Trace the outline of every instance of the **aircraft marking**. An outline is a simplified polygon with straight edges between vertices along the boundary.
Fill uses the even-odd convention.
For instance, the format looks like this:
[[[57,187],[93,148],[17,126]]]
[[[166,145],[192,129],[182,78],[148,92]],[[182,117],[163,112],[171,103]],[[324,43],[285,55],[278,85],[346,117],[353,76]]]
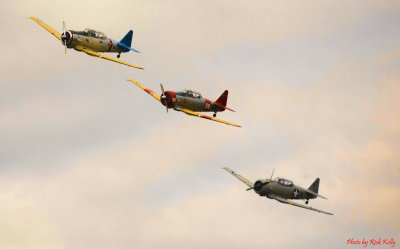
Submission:
[[[109,39],[110,44],[109,45],[108,51],[109,53],[111,49],[113,45],[113,44],[111,39]]]
[[[299,192],[297,188],[295,188],[293,194],[293,198],[297,198],[297,197],[299,194]]]

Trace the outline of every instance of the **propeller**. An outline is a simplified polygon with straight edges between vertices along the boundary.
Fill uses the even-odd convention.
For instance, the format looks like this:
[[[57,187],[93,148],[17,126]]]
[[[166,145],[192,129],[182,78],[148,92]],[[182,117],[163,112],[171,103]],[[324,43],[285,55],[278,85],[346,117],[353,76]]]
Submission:
[[[63,41],[65,49],[65,55],[67,52],[67,39],[66,32],[65,21],[63,21],[63,32],[61,38],[62,42]]]
[[[274,168],[269,181],[270,183],[272,179],[272,177],[274,173],[275,168]]]
[[[269,180],[267,179],[266,179],[267,181],[263,183],[261,181],[257,181],[254,185],[254,187],[249,187],[251,188],[246,189],[246,191],[253,190],[251,189],[259,190],[264,186],[268,184],[272,181],[272,178],[274,173],[275,167],[272,172],[271,176]]]
[[[163,102],[165,104],[167,113],[168,113],[167,97],[165,93],[164,88],[161,82],[160,85],[162,93],[161,98],[161,102]]]

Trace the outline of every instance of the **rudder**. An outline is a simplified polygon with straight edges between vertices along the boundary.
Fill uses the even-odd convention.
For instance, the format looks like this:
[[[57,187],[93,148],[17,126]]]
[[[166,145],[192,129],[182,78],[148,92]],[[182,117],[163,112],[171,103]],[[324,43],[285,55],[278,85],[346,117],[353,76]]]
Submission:
[[[133,32],[131,29],[124,37],[124,38],[116,44],[121,47],[123,52],[128,52],[130,50],[140,53],[140,52],[136,50],[131,47],[132,42]]]
[[[124,37],[120,42],[129,47],[131,47],[132,39],[133,35],[133,31],[131,29]]]
[[[308,189],[309,190],[317,194],[318,194],[320,180],[318,177],[310,186]]]
[[[227,106],[228,92],[228,90],[225,90],[222,94],[215,102],[225,107]]]

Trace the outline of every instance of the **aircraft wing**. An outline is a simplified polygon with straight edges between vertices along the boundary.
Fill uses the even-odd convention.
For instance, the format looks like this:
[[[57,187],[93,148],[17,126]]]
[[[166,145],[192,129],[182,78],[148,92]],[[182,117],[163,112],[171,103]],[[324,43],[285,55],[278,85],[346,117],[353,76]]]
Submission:
[[[305,191],[315,196],[317,196],[324,199],[328,199],[327,198],[312,191],[307,189],[305,189]]]
[[[309,206],[301,204],[291,201],[288,200],[274,195],[269,195],[268,197],[276,200],[282,203],[291,205],[307,209],[321,213],[327,214],[329,215],[333,215],[332,213],[326,212]]]
[[[45,29],[54,36],[58,39],[61,40],[61,34],[54,29],[43,22],[39,19],[35,17],[34,18],[33,16],[29,18],[33,20]]]
[[[182,108],[176,108],[176,110],[181,111],[189,115],[196,116],[202,118],[211,120],[222,123],[229,125],[235,126],[238,127],[242,127],[239,125],[228,122],[212,117],[200,114],[200,113],[195,112],[188,109]]]
[[[84,52],[89,55],[98,57],[104,59],[119,63],[127,66],[139,69],[143,69],[142,67],[131,64],[128,63],[117,59],[115,59],[111,57],[101,54],[89,49],[85,48],[81,46],[76,46],[75,48],[76,50]]]
[[[134,84],[138,86],[138,87],[142,89],[156,99],[160,102],[161,102],[161,98],[160,95],[159,95],[153,91],[149,89],[143,85],[142,85],[136,81],[132,79],[127,80],[130,81]]]
[[[254,183],[250,181],[242,176],[238,174],[231,169],[227,167],[222,168],[224,169],[234,176],[235,177],[247,185],[251,188],[255,187],[254,186]]]

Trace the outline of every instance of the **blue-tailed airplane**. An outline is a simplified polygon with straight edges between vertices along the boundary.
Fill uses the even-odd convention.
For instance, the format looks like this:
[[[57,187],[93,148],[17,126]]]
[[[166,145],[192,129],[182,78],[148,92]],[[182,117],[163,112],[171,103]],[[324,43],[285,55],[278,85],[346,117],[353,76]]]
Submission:
[[[54,36],[61,41],[65,48],[65,54],[67,49],[68,48],[72,48],[78,51],[82,51],[89,55],[94,56],[112,61],[131,67],[139,69],[143,69],[142,67],[134,65],[128,63],[99,53],[100,52],[107,52],[118,53],[117,58],[119,58],[121,53],[130,52],[128,51],[140,52],[130,47],[131,45],[133,32],[131,29],[120,42],[107,37],[104,33],[88,28],[83,31],[66,30],[65,26],[65,22],[63,22],[63,33],[61,34],[54,29],[43,22],[39,19],[35,17],[29,17],[45,29]]]

